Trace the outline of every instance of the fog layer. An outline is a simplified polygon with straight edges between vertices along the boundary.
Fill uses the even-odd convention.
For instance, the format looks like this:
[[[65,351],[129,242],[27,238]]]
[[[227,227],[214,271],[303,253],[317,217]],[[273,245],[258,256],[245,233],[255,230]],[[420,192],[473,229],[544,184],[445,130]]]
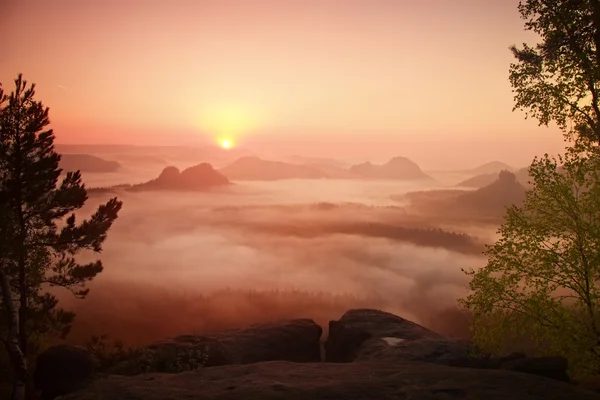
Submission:
[[[465,293],[467,280],[460,268],[482,267],[484,260],[479,252],[493,230],[484,226],[441,227],[434,221],[409,215],[394,198],[414,188],[398,182],[327,181],[311,181],[239,183],[218,192],[197,193],[165,192],[117,193],[124,205],[121,215],[111,230],[101,255],[106,270],[90,285],[91,291],[86,301],[76,300],[61,291],[62,305],[79,313],[71,337],[75,341],[84,341],[92,334],[109,334],[112,338],[138,343],[162,339],[172,335],[229,328],[280,318],[314,318],[320,323],[339,318],[346,309],[357,307],[375,307],[390,311],[447,333],[465,335],[464,322],[453,311],[457,298]],[[110,194],[92,195],[80,215],[88,215]]]

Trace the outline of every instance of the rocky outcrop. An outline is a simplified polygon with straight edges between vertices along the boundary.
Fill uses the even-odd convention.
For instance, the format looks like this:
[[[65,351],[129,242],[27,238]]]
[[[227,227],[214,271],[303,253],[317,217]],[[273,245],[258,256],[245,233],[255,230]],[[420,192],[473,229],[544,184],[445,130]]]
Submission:
[[[374,361],[379,360],[392,361],[396,360],[411,361],[421,361],[452,365],[463,365],[473,366],[473,361],[469,358],[470,346],[468,342],[448,339],[417,324],[392,314],[376,310],[350,310],[343,315],[340,320],[329,322],[329,336],[325,344],[326,361],[333,362]]]
[[[326,360],[330,362],[399,361],[417,361],[459,367],[511,370],[568,382],[567,367],[567,360],[561,357],[552,357],[530,358],[518,353],[499,358],[494,358],[488,355],[473,352],[474,346],[469,341],[448,339],[417,324],[392,314],[376,310],[359,310],[347,311],[338,321],[331,321],[329,325],[329,336],[325,344]]]
[[[360,399],[364,400],[395,399],[558,399],[575,398],[583,400],[600,399],[598,394],[561,381],[568,381],[566,360],[559,357],[529,358],[519,352],[501,358],[471,357],[472,346],[469,342],[449,339],[406,319],[378,310],[358,309],[348,311],[337,321],[330,321],[328,338],[325,344],[326,362],[319,362],[321,329],[313,320],[301,319],[263,324],[207,336],[181,336],[143,348],[136,356],[114,367],[82,389],[81,385],[89,376],[89,360],[83,351],[48,349],[40,359],[36,373],[36,385],[46,388],[47,399],[53,398],[48,393],[66,393],[79,386],[79,391],[60,398],[61,400],[132,399],[245,399]]]
[[[254,325],[243,329],[236,329],[209,336],[188,335],[157,343],[140,350],[129,359],[110,369],[109,373],[129,375],[151,372],[179,372],[198,368],[237,364],[245,364],[266,361],[317,362],[321,361],[320,348],[320,340],[322,328],[310,319],[297,319],[293,320]]]
[[[33,379],[36,389],[42,392],[42,400],[53,399],[57,396],[75,391],[83,386],[92,376],[94,371],[92,358],[89,352],[84,348],[67,345],[58,345],[49,348],[44,351],[37,357],[36,364],[36,368]]]
[[[181,172],[176,167],[170,166],[165,168],[157,178],[147,182],[131,186],[128,190],[135,191],[158,190],[183,190],[187,191],[204,190],[220,186],[228,185],[230,182],[226,177],[217,171],[208,163],[203,163],[198,165],[188,168]]]
[[[242,399],[257,400],[307,399],[314,400],[378,400],[395,399],[426,400],[461,399],[478,400],[482,399],[497,400],[562,400],[566,399],[599,400],[599,395],[564,383],[536,376],[501,370],[488,370],[451,367],[427,363],[397,361],[393,362],[358,362],[346,364],[270,362],[209,368],[178,374],[148,374],[131,377],[109,376],[98,379],[85,389],[61,398],[61,400],[96,400],[100,399],[123,400],[182,400],[186,399],[205,400],[213,399],[226,400]]]

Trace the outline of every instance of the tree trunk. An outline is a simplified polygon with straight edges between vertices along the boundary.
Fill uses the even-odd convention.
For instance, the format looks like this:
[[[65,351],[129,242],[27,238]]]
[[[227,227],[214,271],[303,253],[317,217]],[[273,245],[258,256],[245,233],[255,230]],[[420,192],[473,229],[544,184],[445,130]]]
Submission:
[[[24,251],[20,251],[18,266],[19,270],[19,298],[18,321],[18,336],[20,349],[24,356],[27,357],[27,344],[28,340],[26,328],[27,316],[27,302],[28,298],[26,276]],[[21,242],[22,246],[24,246],[25,241],[24,238]]]
[[[12,293],[9,279],[4,270],[0,266],[0,286],[2,293],[2,299],[8,314],[8,337],[6,343],[6,348],[10,358],[15,374],[13,385],[13,390],[11,400],[23,400],[25,397],[25,391],[28,373],[27,372],[27,362],[24,354],[20,346],[19,333],[19,314],[12,297]]]

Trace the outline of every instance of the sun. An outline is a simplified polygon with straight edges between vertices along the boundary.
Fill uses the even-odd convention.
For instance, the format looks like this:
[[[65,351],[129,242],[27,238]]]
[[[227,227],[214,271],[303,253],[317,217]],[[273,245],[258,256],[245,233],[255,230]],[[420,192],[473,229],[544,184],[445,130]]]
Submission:
[[[232,141],[228,139],[222,139],[220,143],[221,147],[225,149],[230,149],[233,145]]]

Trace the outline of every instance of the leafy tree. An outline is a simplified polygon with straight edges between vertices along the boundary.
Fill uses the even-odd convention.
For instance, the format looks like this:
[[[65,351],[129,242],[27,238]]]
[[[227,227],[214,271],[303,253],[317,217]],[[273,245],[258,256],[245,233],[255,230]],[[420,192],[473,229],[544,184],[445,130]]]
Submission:
[[[533,179],[533,188],[527,193],[525,202],[521,207],[513,206],[508,209],[505,221],[499,231],[501,239],[487,249],[488,263],[486,267],[477,271],[469,270],[471,292],[462,302],[473,314],[474,341],[484,349],[498,352],[507,344],[523,335],[531,336],[539,350],[566,355],[575,371],[600,371],[600,289],[597,284],[600,276],[600,150],[593,148],[584,153],[574,148],[556,159],[548,156],[535,160],[529,169]]]
[[[600,144],[600,0],[527,0],[519,2],[519,10],[522,17],[526,21],[525,28],[538,34],[542,42],[534,46],[523,44],[522,48],[510,47],[517,60],[510,67],[510,80],[515,96],[515,109],[525,110],[527,117],[533,117],[539,120],[540,125],[547,125],[554,121],[564,133],[567,140],[590,140]]]
[[[88,197],[79,172],[67,173],[60,182],[59,156],[54,149],[54,132],[49,128],[48,108],[34,99],[35,85],[30,85],[19,75],[15,82],[15,90],[9,95],[0,95],[0,277],[3,300],[1,308],[6,336],[2,340],[10,356],[15,374],[15,387],[12,398],[22,398],[27,378],[27,357],[32,353],[31,344],[35,335],[59,334],[66,335],[74,315],[58,308],[57,298],[48,290],[52,287],[68,288],[77,298],[84,298],[89,290],[84,286],[103,270],[101,261],[81,264],[76,261],[76,256],[84,251],[101,252],[103,243],[122,206],[121,202],[114,198],[102,205],[89,218],[78,223],[74,212],[82,208]]]
[[[566,140],[576,142],[563,157],[551,158],[547,155],[535,159],[529,169],[533,187],[528,191],[523,206],[511,206],[499,231],[501,237],[494,245],[487,248],[488,263],[483,269],[466,272],[471,276],[470,295],[459,301],[473,313],[472,325],[475,342],[483,349],[500,352],[505,344],[524,335],[532,338],[538,350],[561,354],[567,357],[575,371],[600,371],[600,333],[598,281],[600,277],[600,142],[600,0],[524,0],[519,2],[519,10],[527,29],[539,35],[541,42],[534,46],[510,47],[517,61],[510,65],[510,80],[515,96],[515,109],[525,110],[527,117],[535,117],[542,126],[554,122],[563,131]]]

